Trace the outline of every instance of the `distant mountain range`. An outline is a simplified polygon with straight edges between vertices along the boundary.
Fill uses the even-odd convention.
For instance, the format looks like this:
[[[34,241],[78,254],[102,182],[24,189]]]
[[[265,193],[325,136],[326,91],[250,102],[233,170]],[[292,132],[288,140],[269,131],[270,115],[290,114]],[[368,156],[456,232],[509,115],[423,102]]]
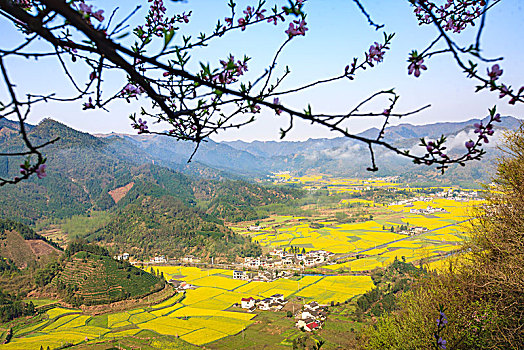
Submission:
[[[185,164],[194,148],[194,144],[187,142],[180,142],[168,137],[156,135],[146,135],[105,134],[96,136],[107,139],[120,140],[121,143],[127,143],[146,153],[149,158],[171,168],[187,172],[194,167],[199,168],[202,175],[206,172],[203,168],[207,167],[222,171],[221,176],[263,177],[271,172],[282,171],[291,171],[297,174],[316,172],[342,176],[400,175],[410,179],[428,176],[435,177],[437,173],[434,169],[422,166],[414,166],[407,160],[379,147],[375,150],[380,171],[371,175],[366,169],[369,165],[369,154],[362,144],[343,137],[334,138],[310,139],[306,141],[258,141],[248,142],[240,141],[216,142],[209,140],[201,144],[194,158],[195,166]],[[423,137],[433,139],[439,137],[443,134],[449,138],[449,152],[454,153],[464,150],[464,142],[473,137],[473,124],[481,120],[472,119],[464,122],[452,122],[423,125],[402,124],[386,128],[385,140],[403,149],[413,149]],[[477,165],[468,165],[464,168],[451,167],[447,175],[441,178],[466,181],[489,180],[490,172],[481,170]],[[496,126],[500,129],[515,129],[522,123],[514,117],[503,117],[502,122]],[[490,165],[498,153],[490,143],[485,163]],[[358,134],[370,138],[376,137],[380,130],[373,128]],[[496,131],[495,138],[501,134]]]
[[[142,134],[143,135],[113,134],[98,134],[94,137],[78,140],[79,145],[97,147],[123,161],[127,161],[137,164],[155,164],[179,171],[191,176],[211,179],[264,177],[274,171],[291,171],[297,174],[316,172],[342,176],[400,175],[409,178],[417,178],[427,176],[434,177],[437,172],[425,166],[414,166],[407,160],[379,147],[375,149],[379,170],[377,174],[371,174],[365,170],[369,165],[369,156],[367,150],[359,143],[343,137],[333,138],[310,139],[306,141],[258,141],[248,142],[240,141],[218,142],[211,140],[202,143],[192,162],[188,164],[188,160],[195,147],[194,143],[178,141],[166,136]],[[478,118],[462,122],[451,122],[422,125],[402,124],[386,128],[385,140],[401,148],[415,150],[420,138],[436,138],[443,134],[449,138],[449,152],[453,153],[464,149],[464,142],[473,136],[473,124],[480,121]],[[444,178],[448,179],[469,181],[480,180],[489,181],[489,172],[481,170],[477,165],[468,165],[464,168],[452,167]],[[13,138],[17,131],[17,123],[2,119],[0,123],[0,143]],[[512,117],[503,117],[501,123],[496,126],[500,129],[517,129],[522,121]],[[490,143],[485,163],[489,165],[498,154],[494,147]],[[376,137],[379,131],[375,127],[358,134],[370,138]],[[70,128],[61,125],[53,133],[49,133],[46,137],[56,136]],[[3,161],[0,157],[0,174]],[[495,140],[501,133],[495,132]],[[35,126],[29,126],[30,131]]]

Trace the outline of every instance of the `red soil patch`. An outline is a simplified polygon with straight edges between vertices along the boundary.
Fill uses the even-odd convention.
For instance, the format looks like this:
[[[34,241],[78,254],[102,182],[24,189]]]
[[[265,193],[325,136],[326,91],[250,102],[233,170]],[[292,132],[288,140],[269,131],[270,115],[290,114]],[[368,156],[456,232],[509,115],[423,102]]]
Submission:
[[[117,203],[129,192],[134,185],[134,182],[132,182],[122,187],[117,188],[108,192],[108,194],[112,197],[116,204]]]

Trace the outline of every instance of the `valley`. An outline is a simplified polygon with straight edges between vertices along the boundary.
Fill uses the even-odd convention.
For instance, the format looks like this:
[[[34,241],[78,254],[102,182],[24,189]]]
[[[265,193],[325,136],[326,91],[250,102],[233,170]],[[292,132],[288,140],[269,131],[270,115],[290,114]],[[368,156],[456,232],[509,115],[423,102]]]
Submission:
[[[345,332],[341,337],[341,329],[360,329],[366,322],[355,316],[358,297],[376,287],[371,275],[376,268],[384,268],[397,261],[413,264],[427,270],[436,268],[459,251],[461,242],[466,239],[471,211],[482,202],[482,191],[461,188],[452,185],[439,187],[413,187],[394,178],[348,179],[322,175],[296,177],[286,174],[276,174],[264,181],[278,188],[297,188],[305,192],[304,196],[281,203],[252,206],[258,219],[238,222],[225,221],[224,225],[236,235],[245,236],[262,247],[260,256],[237,258],[229,261],[185,254],[174,256],[167,250],[156,250],[150,261],[141,255],[127,254],[125,260],[143,269],[148,281],[164,280],[165,286],[142,299],[138,308],[132,303],[101,305],[97,308],[80,306],[97,295],[95,290],[77,291],[70,296],[74,299],[60,299],[38,307],[39,314],[25,322],[12,323],[13,335],[5,349],[37,349],[42,345],[52,348],[101,349],[109,346],[188,349],[196,348],[219,349],[232,347],[261,349],[269,343],[276,349],[286,349],[298,341],[314,342],[321,339],[326,341],[325,349],[344,348],[355,341],[355,332]],[[315,301],[330,311],[326,319],[318,322],[322,327],[311,335],[297,328],[301,307]],[[88,276],[91,271],[110,276],[88,261],[85,269],[78,266],[90,255],[81,251],[73,256],[75,263],[62,272],[64,284],[75,284],[74,279],[85,279],[88,287],[97,284]],[[80,217],[57,224],[53,230],[42,228],[40,233],[50,238],[60,236],[59,232],[76,231],[83,227],[97,227],[96,222],[107,222],[107,216],[96,214],[92,218]],[[256,306],[252,311],[242,307],[241,302],[248,297],[259,301],[281,294],[285,301],[280,308]],[[104,296],[109,297],[109,287],[103,286]],[[36,306],[45,302],[29,298]],[[123,250],[111,250],[122,258]],[[162,263],[154,262],[154,256],[163,258]],[[94,255],[94,262],[105,260]],[[115,298],[124,296],[116,290]],[[71,305],[72,300],[78,304],[77,309]],[[73,237],[62,233],[61,238]]]

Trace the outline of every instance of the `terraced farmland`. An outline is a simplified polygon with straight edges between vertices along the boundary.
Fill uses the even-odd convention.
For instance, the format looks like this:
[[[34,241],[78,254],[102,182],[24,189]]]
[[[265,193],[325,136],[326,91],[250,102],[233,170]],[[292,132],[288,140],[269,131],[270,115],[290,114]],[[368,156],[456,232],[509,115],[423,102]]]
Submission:
[[[133,266],[126,266],[109,257],[94,255],[84,252],[79,252],[67,262],[64,269],[52,281],[53,285],[58,289],[69,288],[74,290],[74,297],[71,301],[89,305],[102,304],[119,300],[133,298],[138,298],[156,291],[163,287],[163,282],[156,276],[145,272]]]

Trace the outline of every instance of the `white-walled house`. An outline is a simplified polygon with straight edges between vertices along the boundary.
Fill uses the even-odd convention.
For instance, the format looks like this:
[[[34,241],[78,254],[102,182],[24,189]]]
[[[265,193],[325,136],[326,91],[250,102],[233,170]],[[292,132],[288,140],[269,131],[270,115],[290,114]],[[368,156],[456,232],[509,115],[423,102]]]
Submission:
[[[249,309],[255,306],[256,300],[252,297],[248,297],[250,298],[242,298],[241,301],[241,307],[245,309]]]

